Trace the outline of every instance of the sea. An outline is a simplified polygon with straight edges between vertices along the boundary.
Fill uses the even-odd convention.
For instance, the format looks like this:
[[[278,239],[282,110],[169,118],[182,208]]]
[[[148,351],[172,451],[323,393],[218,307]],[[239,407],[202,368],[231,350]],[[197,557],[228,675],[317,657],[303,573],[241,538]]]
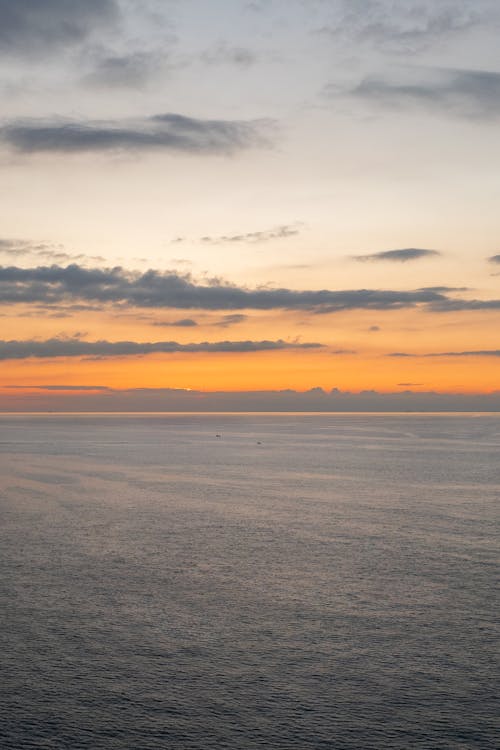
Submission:
[[[498,687],[499,597],[500,414],[0,414],[0,561],[1,565],[0,738],[1,750],[373,750],[486,750],[500,747]]]

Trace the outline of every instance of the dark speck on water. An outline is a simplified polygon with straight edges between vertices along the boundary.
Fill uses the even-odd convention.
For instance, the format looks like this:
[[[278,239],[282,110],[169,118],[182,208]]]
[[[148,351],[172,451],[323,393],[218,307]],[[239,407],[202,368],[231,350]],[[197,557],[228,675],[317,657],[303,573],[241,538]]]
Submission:
[[[497,694],[498,597],[497,592],[500,417],[491,415],[52,415],[0,415],[1,688],[0,741],[1,750],[255,750],[263,748],[274,750],[486,750],[500,747]],[[224,428],[224,452],[213,441],[215,424]]]

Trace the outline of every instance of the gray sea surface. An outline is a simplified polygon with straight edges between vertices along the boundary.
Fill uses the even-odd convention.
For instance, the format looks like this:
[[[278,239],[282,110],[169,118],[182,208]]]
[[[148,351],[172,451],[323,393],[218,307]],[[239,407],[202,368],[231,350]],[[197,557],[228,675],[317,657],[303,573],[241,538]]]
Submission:
[[[500,415],[227,414],[105,415],[5,415],[0,415],[0,529],[1,599],[0,746],[5,750],[41,749],[70,750],[254,750],[487,749],[500,747],[498,691],[498,531],[500,488]]]

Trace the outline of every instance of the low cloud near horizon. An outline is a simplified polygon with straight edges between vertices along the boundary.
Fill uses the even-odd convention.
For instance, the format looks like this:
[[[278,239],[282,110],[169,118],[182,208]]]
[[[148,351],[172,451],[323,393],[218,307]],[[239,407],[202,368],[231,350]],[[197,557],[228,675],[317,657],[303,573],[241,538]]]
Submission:
[[[336,388],[327,391],[317,387],[302,392],[290,389],[261,391],[205,391],[170,388],[133,388],[120,390],[101,385],[71,385],[10,385],[5,387],[6,398],[2,397],[0,388],[0,410],[9,411],[53,411],[166,412],[170,411],[207,412],[256,411],[295,412],[414,412],[437,411],[451,412],[464,411],[500,411],[500,391],[485,393],[446,393],[435,391],[412,391],[408,389],[388,392],[372,390],[354,391],[342,391]]]

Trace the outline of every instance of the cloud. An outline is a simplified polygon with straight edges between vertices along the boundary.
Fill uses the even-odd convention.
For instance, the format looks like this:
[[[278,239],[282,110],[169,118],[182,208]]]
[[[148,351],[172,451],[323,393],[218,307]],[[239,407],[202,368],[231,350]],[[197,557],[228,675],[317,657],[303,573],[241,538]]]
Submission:
[[[0,127],[0,140],[16,151],[24,154],[45,153],[79,153],[125,151],[132,152],[158,150],[204,154],[230,154],[249,148],[270,145],[269,137],[271,126],[270,121],[257,120],[251,121],[207,120],[192,118],[177,114],[166,113],[139,120],[99,121],[82,121],[59,119],[51,120],[29,119],[9,122]]]
[[[66,259],[70,257],[63,250],[61,245],[56,245],[40,242],[34,242],[27,240],[23,240],[7,238],[0,238],[0,254],[7,255],[13,257],[34,256],[45,257],[50,259],[55,256],[64,255],[67,257],[60,259]]]
[[[414,357],[416,358],[421,357],[425,358],[446,357],[494,357],[492,358],[500,357],[500,350],[470,350],[468,351],[453,351],[445,352],[423,353],[417,353],[417,354],[402,352],[394,352],[387,355],[387,356],[397,358],[410,358]]]
[[[491,310],[500,310],[500,299],[495,299],[481,300],[475,299],[471,300],[463,299],[457,299],[444,298],[433,301],[429,306],[433,312],[455,312],[468,311]]]
[[[0,52],[23,56],[33,56],[76,44],[84,40],[97,30],[108,27],[119,18],[118,4],[113,0],[87,0],[80,2],[76,0],[0,0]]]
[[[110,342],[105,340],[90,342],[77,337],[70,338],[63,337],[44,340],[0,340],[0,361],[11,360],[22,360],[30,358],[91,357],[107,358],[111,357],[136,356],[160,353],[164,354],[183,353],[240,353],[302,349],[315,349],[323,346],[318,343],[309,343],[287,342],[282,340],[270,341],[227,341],[181,344],[173,341],[145,342],[122,341]]]
[[[348,290],[300,290],[264,287],[253,288],[239,287],[217,279],[201,284],[195,281],[190,274],[181,275],[175,272],[151,270],[144,272],[129,272],[119,267],[107,269],[88,268],[73,264],[66,267],[55,265],[32,268],[0,267],[0,304],[19,303],[29,304],[68,305],[78,303],[95,303],[158,309],[167,308],[235,311],[248,309],[263,310],[283,309],[292,310],[306,310],[318,313],[327,313],[355,309],[378,310],[393,310],[423,306],[442,311],[461,305],[467,310],[467,301],[451,299],[446,295],[451,290],[445,287],[425,288],[408,291],[362,289]],[[484,306],[500,306],[500,299],[483,302]]]
[[[496,264],[500,264],[500,254],[498,254],[488,258],[488,261],[491,263]]]
[[[84,254],[73,254],[67,253],[62,245],[25,240],[0,238],[0,254],[6,255],[15,258],[27,256],[36,257],[46,260],[57,262],[72,261],[104,262],[105,259],[101,256],[88,256]]]
[[[142,51],[128,54],[105,57],[97,62],[93,70],[82,79],[84,83],[90,86],[100,88],[139,88],[147,84],[151,77],[160,71],[165,61],[159,53]]]
[[[64,319],[73,317],[73,313],[65,310],[58,309],[56,308],[53,312],[50,308],[46,309],[42,306],[37,306],[36,308],[29,311],[25,311],[18,313],[16,317],[23,318],[28,318],[39,319],[43,318],[58,319]]]
[[[266,242],[277,239],[285,239],[300,234],[297,225],[282,225],[272,229],[261,231],[256,231],[232,235],[212,236],[205,236],[199,239],[201,242],[213,244],[236,243],[259,243]],[[176,242],[180,241],[177,238]]]
[[[355,260],[363,262],[382,261],[386,261],[405,262],[419,259],[427,257],[431,257],[440,255],[439,251],[415,248],[404,248],[406,249],[401,249],[378,252],[373,254],[352,256]]]
[[[391,53],[405,54],[418,52],[447,38],[498,19],[498,12],[491,0],[477,0],[472,4],[467,0],[403,0],[396,3],[385,0],[337,0],[332,9],[332,17],[321,30],[337,41],[343,39],[360,43],[367,43]]]
[[[212,236],[207,235],[200,237],[197,241],[207,244],[247,243],[252,244],[257,244],[279,239],[286,239],[290,237],[297,236],[300,232],[300,222],[292,225],[281,225],[268,230],[262,230],[235,234]],[[188,241],[183,237],[175,237],[170,244],[178,244]]]
[[[153,325],[159,327],[195,327],[199,324],[194,320],[190,318],[184,318],[179,320],[171,321],[157,321],[153,322]]]
[[[33,390],[33,389],[49,391],[94,391],[111,392],[114,390],[106,386],[98,385],[28,385],[30,386],[14,384],[3,386],[3,388],[19,390]]]
[[[389,106],[402,109],[409,107],[418,107],[470,118],[497,119],[500,115],[500,73],[481,70],[427,69],[420,68],[402,71],[398,78],[370,77],[364,79],[358,85],[346,92],[340,92],[337,87],[327,87],[327,93],[336,96],[344,94],[383,106]]]
[[[230,314],[223,316],[223,318],[213,324],[214,326],[222,328],[226,328],[233,325],[246,321],[248,316],[241,314]]]
[[[289,389],[278,391],[208,392],[186,389],[156,388],[134,388],[121,390],[98,388],[92,393],[90,388],[79,393],[74,389],[41,385],[19,389],[19,394],[15,394],[15,387],[2,397],[0,388],[0,409],[7,411],[20,410],[41,411],[91,411],[139,412],[192,411],[196,412],[273,411],[337,412],[438,411],[500,411],[500,392],[467,394],[444,393],[431,391],[419,392],[409,390],[386,393],[369,390],[358,392],[341,391],[335,388],[329,391],[319,388],[312,388],[304,393]]]
[[[212,327],[227,328],[231,326],[242,322],[246,320],[248,316],[241,314],[229,314],[224,316],[219,320],[212,323],[210,322],[205,324]],[[154,321],[152,326],[163,327],[196,327],[200,325],[196,320],[189,318],[185,318],[173,321]]]
[[[237,66],[243,68],[249,67],[257,61],[257,55],[250,49],[245,47],[232,45],[225,42],[221,42],[202,52],[200,57],[201,61],[206,64],[215,65],[228,64]]]

